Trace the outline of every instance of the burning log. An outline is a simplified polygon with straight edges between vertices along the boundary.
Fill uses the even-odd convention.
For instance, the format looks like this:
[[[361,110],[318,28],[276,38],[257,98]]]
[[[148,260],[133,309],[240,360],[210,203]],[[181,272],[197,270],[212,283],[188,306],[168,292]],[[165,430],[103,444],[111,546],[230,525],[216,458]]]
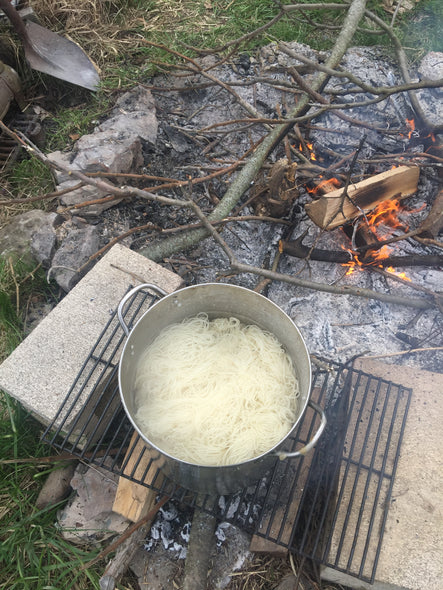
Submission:
[[[338,251],[313,248],[308,247],[302,243],[303,235],[295,240],[290,241],[280,240],[279,245],[279,251],[298,258],[327,262],[334,262],[340,264],[346,264],[353,260],[353,251],[338,250]],[[362,265],[378,265],[383,267],[428,266],[439,266],[443,265],[443,255],[406,255],[404,256],[389,256],[379,259],[368,259],[363,262],[360,261]]]
[[[382,173],[353,185],[349,185],[347,192],[342,188],[323,195],[315,201],[305,206],[306,211],[313,222],[324,230],[331,230],[371,210],[380,202],[394,198],[401,199],[416,193],[420,171],[418,167],[401,166]]]

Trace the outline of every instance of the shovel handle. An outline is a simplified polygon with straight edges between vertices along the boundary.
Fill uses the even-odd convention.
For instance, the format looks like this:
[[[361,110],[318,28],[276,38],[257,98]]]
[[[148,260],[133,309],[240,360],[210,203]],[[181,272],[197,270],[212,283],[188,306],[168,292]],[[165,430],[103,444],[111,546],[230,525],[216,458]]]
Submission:
[[[30,46],[30,41],[29,36],[24,22],[18,12],[9,0],[0,0],[0,7],[8,18],[19,36],[24,44]]]
[[[118,319],[122,328],[124,331],[126,336],[129,337],[130,333],[130,329],[125,322],[123,315],[123,311],[126,304],[137,292],[143,289],[150,289],[157,293],[161,297],[166,296],[168,293],[161,288],[154,284],[148,283],[144,283],[137,286],[132,289],[123,297],[118,306],[117,313]]]

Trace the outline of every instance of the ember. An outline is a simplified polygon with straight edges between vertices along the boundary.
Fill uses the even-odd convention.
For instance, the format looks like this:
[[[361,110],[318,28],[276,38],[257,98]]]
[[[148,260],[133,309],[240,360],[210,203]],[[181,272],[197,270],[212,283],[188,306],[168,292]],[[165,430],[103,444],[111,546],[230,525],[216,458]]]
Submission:
[[[309,194],[317,195],[318,194],[324,194],[330,192],[335,189],[340,187],[342,183],[341,183],[339,179],[332,177],[333,178],[325,179],[321,180],[314,188],[307,187],[306,189]],[[322,178],[321,174],[319,178]]]

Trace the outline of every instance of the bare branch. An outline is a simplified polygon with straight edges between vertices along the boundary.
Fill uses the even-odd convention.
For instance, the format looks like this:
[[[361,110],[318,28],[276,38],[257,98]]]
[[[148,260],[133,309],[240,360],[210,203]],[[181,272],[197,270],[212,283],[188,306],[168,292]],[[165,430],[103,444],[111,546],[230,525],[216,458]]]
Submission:
[[[269,132],[255,152],[250,156],[242,169],[236,177],[220,202],[209,217],[210,221],[217,220],[228,216],[229,212],[233,209],[248,188],[260,169],[268,155],[290,130],[293,122],[279,125]],[[340,34],[329,58],[326,63],[327,67],[335,68],[340,62],[347,48],[364,13],[366,6],[366,0],[353,0],[350,6]],[[195,245],[207,235],[207,231],[202,229],[179,237],[175,237],[159,244],[152,244],[142,250],[142,254],[154,260],[158,260],[164,257],[169,256],[178,250],[186,249]],[[290,114],[290,118],[298,117],[309,108],[309,95],[305,94],[301,96],[300,100],[295,109]],[[311,85],[314,91],[319,91],[326,84],[328,77],[324,72],[319,72]]]

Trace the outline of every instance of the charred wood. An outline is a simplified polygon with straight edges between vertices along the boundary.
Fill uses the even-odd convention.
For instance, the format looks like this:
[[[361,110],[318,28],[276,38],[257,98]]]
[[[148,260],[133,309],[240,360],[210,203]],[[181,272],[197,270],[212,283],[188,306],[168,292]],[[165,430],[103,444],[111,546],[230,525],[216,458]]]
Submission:
[[[315,248],[311,248],[302,244],[301,239],[290,241],[281,240],[279,243],[279,249],[281,253],[285,253],[291,256],[303,259],[344,264],[349,262],[353,258],[352,251],[344,251],[324,250]],[[380,260],[366,259],[362,265],[371,265],[376,264],[383,267],[393,266],[394,267],[419,266],[439,266],[443,265],[443,255],[407,255],[403,256],[389,256]]]
[[[426,219],[419,226],[417,235],[422,238],[436,238],[443,228],[443,189],[440,190],[435,199],[431,209]]]

